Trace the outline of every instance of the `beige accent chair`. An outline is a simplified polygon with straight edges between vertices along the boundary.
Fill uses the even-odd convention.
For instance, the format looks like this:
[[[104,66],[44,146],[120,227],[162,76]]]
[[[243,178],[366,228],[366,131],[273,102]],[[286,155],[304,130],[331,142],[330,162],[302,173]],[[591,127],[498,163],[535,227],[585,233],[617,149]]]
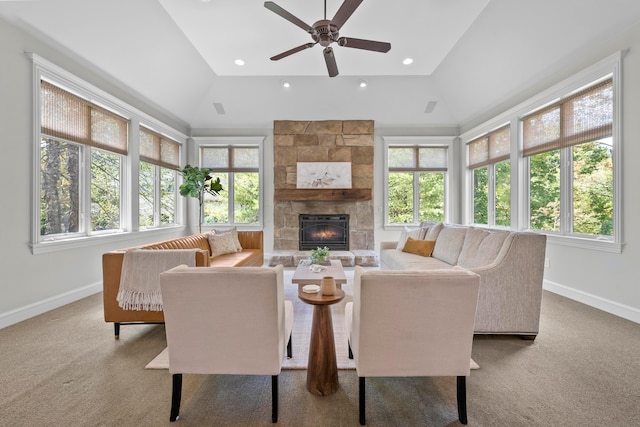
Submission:
[[[478,298],[479,275],[457,266],[447,270],[418,271],[414,270],[366,270],[356,265],[354,277],[353,301],[345,305],[345,320],[349,343],[349,356],[354,359],[359,380],[359,420],[361,425],[365,425],[365,377],[378,377],[457,376],[457,387],[458,417],[461,423],[467,424],[466,401],[466,376],[470,376],[470,364],[475,317]]]
[[[173,379],[173,388],[170,421],[178,419],[181,398],[183,374],[272,375],[272,422],[277,422],[278,410],[278,379],[286,346],[288,357],[291,357],[291,334],[293,323],[293,304],[284,299],[283,267],[279,265],[273,268],[251,267],[193,267],[179,266],[160,274],[160,283],[163,301],[169,361],[169,369]]]

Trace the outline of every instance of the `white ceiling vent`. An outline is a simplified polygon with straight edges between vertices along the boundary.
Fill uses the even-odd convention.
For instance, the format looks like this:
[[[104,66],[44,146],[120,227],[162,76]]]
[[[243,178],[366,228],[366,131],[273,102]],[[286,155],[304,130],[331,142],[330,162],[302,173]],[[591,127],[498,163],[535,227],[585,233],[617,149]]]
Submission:
[[[424,111],[424,113],[429,114],[433,112],[437,104],[437,101],[429,101]]]
[[[223,115],[226,113],[222,103],[213,103],[213,105],[218,115]]]

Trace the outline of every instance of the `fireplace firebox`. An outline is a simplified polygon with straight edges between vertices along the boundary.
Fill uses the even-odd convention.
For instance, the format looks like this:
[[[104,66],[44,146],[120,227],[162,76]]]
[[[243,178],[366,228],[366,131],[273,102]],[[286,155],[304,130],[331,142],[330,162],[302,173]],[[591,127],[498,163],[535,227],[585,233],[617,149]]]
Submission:
[[[301,214],[299,217],[299,246],[300,250],[309,250],[325,246],[332,250],[349,250],[349,215],[345,214],[319,215]]]

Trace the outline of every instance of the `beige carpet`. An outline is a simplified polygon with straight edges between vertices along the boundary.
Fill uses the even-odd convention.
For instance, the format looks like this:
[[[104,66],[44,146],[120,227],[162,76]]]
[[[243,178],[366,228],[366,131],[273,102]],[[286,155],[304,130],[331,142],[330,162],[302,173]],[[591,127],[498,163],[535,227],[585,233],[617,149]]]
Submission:
[[[290,360],[285,356],[283,362],[282,369],[306,369],[308,359],[309,343],[313,314],[313,306],[303,303],[297,296],[297,285],[290,283],[294,270],[285,270],[285,298],[293,302],[294,308],[294,324],[292,334],[292,350],[293,356]],[[347,296],[339,303],[331,306],[336,350],[336,357],[338,369],[355,369],[355,362],[348,358],[348,345],[345,333],[344,314],[344,307],[347,302],[352,300],[353,269],[345,271],[348,283],[342,286]],[[162,352],[146,365],[144,369],[168,369],[168,351],[166,347]],[[479,365],[471,359],[470,364],[471,369],[479,369]]]
[[[171,377],[167,370],[144,370],[144,366],[166,347],[165,330],[162,325],[123,326],[119,341],[113,338],[113,324],[104,322],[103,295],[99,293],[0,330],[0,426],[23,427],[76,427],[99,426],[137,427],[155,426],[200,427],[271,426],[271,380],[268,376],[184,375],[180,421],[173,423],[168,422],[171,399]],[[479,335],[474,338],[473,358],[482,366],[467,379],[467,401],[470,427],[593,426],[640,426],[640,373],[638,356],[640,352],[640,325],[544,290],[539,336],[533,342],[515,336]],[[410,377],[406,378],[372,378],[367,380],[367,426],[372,427],[405,426],[460,427],[457,417],[455,377]],[[316,397],[306,390],[306,370],[284,370],[279,377],[279,427],[358,426],[358,378],[355,370],[339,370],[340,389],[331,396]]]

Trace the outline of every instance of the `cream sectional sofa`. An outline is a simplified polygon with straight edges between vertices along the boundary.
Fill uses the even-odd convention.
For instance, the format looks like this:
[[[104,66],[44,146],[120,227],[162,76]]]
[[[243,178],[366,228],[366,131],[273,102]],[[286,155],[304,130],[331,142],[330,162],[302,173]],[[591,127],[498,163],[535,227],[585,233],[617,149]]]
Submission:
[[[534,340],[539,331],[539,325],[546,244],[546,236],[542,234],[490,229],[430,222],[423,222],[418,229],[403,231],[398,242],[381,242],[380,257],[381,269],[402,270],[417,270],[450,269],[454,266],[462,267],[480,275],[480,286],[474,331],[478,334],[515,334]],[[435,240],[435,245],[430,258],[402,251],[407,237],[419,240]]]

